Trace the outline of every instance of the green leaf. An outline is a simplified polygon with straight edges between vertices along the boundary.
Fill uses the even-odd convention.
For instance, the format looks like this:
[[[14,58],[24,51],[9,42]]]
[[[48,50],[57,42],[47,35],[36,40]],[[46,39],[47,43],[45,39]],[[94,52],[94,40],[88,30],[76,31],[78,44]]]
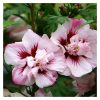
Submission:
[[[65,16],[61,16],[49,15],[48,18],[48,23],[53,23],[51,22],[56,23],[58,23],[63,24],[67,19],[67,17]]]
[[[92,3],[88,5],[87,8],[90,9],[96,9],[96,3]]]
[[[23,86],[11,85],[12,86],[8,86],[8,90],[13,93],[18,92],[20,93],[25,87],[23,89]]]
[[[94,22],[94,20],[89,20],[84,24],[87,25],[85,24],[90,24]]]
[[[59,3],[55,4],[55,5],[54,9],[57,15],[61,15],[60,11],[59,7],[60,8],[62,4],[57,4]]]
[[[43,4],[41,5],[41,9],[44,13],[43,16],[51,15],[55,14],[53,15],[56,15],[56,13],[54,9],[54,4]]]
[[[88,5],[84,8],[80,9],[79,14],[84,18],[88,20],[96,20],[97,13],[96,4],[94,3],[95,4],[90,4]]]
[[[10,65],[6,64],[5,60],[3,58],[3,66],[4,66],[6,71],[9,73],[12,71],[12,65]]]
[[[45,88],[46,93],[47,92],[51,91],[54,97],[55,96],[65,96],[63,97],[71,96],[75,96],[76,94],[72,84],[72,79],[68,77],[59,75],[57,80],[55,84],[52,86]]]
[[[45,19],[47,23],[43,30],[45,32],[43,33],[50,34],[52,32],[53,32],[57,29],[58,25],[59,24],[63,24],[66,20],[67,22],[67,17],[65,16],[60,16],[50,15],[45,18]]]

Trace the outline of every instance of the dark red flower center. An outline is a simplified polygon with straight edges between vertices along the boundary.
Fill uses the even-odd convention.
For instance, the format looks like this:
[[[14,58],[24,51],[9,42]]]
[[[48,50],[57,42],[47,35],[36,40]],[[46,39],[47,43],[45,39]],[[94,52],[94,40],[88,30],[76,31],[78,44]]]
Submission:
[[[46,74],[46,72],[48,71],[44,70],[39,69],[38,72],[40,74]]]
[[[73,56],[75,55],[71,55],[67,52],[64,53],[66,54],[64,54],[66,59],[68,58],[66,57],[70,57],[73,61],[78,62],[79,58],[79,56],[77,55]]]
[[[19,55],[21,59],[23,59],[27,57],[28,56],[30,56],[30,54],[24,51],[20,51],[22,52],[19,52]]]
[[[31,50],[31,54],[34,58],[35,57],[38,46],[38,44],[34,45],[34,46]]]

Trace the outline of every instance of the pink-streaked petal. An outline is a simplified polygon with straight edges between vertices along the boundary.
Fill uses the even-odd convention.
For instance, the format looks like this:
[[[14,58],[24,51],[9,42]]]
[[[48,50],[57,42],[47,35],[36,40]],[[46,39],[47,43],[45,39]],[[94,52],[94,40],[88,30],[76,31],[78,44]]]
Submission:
[[[81,23],[82,22],[80,26],[77,31],[78,31],[79,34],[81,31],[85,31],[84,32],[88,30],[89,28],[90,30],[90,25],[85,23],[87,23],[87,21],[83,19],[81,19]]]
[[[57,56],[56,54],[54,55],[55,57],[49,61],[47,67],[48,69],[60,72],[63,72],[65,69],[66,68],[65,59],[63,56],[64,55]]]
[[[86,20],[85,20],[81,18],[82,19],[70,19],[71,26],[69,32],[70,33],[75,33],[74,36],[76,33],[80,33],[79,32],[88,30],[90,28],[89,24],[86,24]]]
[[[85,26],[86,20],[82,19],[71,19],[72,26],[71,27],[72,29],[76,29],[82,27],[82,28],[85,27],[89,29],[89,25],[88,24],[86,25]]]
[[[58,25],[58,27],[56,31],[50,34],[53,34],[51,35],[51,39],[55,44],[59,45],[60,44],[64,44],[65,45],[66,44],[67,34],[67,26],[66,28],[62,25]]]
[[[92,58],[93,56],[91,49],[91,46],[90,48],[89,43],[84,43],[80,42],[78,43],[79,49],[77,53],[79,55],[83,55],[89,58]]]
[[[34,84],[34,79],[30,69],[26,66],[25,68],[23,67],[18,67],[16,65],[12,71],[12,78],[14,83],[20,85],[24,85],[29,86],[33,84]]]
[[[86,61],[86,59],[82,57],[80,57],[75,60],[75,57],[74,59],[70,57],[68,57],[66,61],[66,63],[71,72],[73,76],[78,77],[80,77],[86,74],[91,72],[92,71],[92,67],[90,63]]]
[[[58,76],[56,72],[52,71],[47,71],[44,73],[38,73],[38,74],[35,80],[36,81],[36,85],[41,88],[53,85],[55,83]]]
[[[70,25],[71,23],[70,28],[68,32],[67,38],[67,42],[70,43],[70,39],[75,35],[78,34],[79,29],[82,27],[83,31],[85,28],[83,28],[83,25],[86,21],[83,19],[69,19]],[[85,24],[84,27],[86,26]]]
[[[59,48],[59,47],[52,42],[45,33],[42,37],[42,39],[39,43],[39,47],[40,49],[44,49],[48,52],[55,52],[60,49]],[[45,44],[45,45],[44,46],[44,44]]]
[[[85,31],[84,30],[80,32],[74,36],[70,39],[72,43],[73,42],[77,42],[82,41],[84,44],[85,42],[89,43],[89,47],[90,46],[93,53],[96,53],[96,50],[97,46],[96,48],[97,44],[97,35],[96,30],[89,29]]]
[[[35,97],[52,97],[52,93],[49,91],[47,94],[44,90],[44,89],[41,88],[39,89],[35,92]]]
[[[35,67],[31,69],[31,73],[32,73],[34,78],[36,78],[38,73],[39,67]]]
[[[78,27],[83,23],[82,19],[78,20],[80,19],[73,19],[75,18],[71,19],[72,23],[72,26],[73,28]]]
[[[87,31],[88,35],[85,33],[84,36],[87,37],[87,42],[89,42],[91,49],[94,55],[97,51],[97,31],[95,30],[91,30],[91,29]]]
[[[21,61],[23,62],[24,61],[23,59],[30,55],[27,52],[24,46],[21,42],[16,42],[16,43],[8,44],[5,49],[4,57],[7,64],[12,64],[13,65],[19,64]],[[23,61],[22,61],[23,60]]]
[[[22,39],[22,41],[24,45],[30,54],[31,54],[32,50],[34,47],[35,45],[35,48],[38,44],[38,43],[41,39],[41,37],[39,36],[31,30],[29,29],[28,29]]]

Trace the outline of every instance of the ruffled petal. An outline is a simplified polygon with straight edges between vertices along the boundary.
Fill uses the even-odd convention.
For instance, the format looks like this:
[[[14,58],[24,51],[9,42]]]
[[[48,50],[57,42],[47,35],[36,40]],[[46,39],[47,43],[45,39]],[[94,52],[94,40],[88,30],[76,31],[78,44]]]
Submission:
[[[51,59],[48,63],[47,67],[48,69],[60,72],[63,72],[66,68],[65,60],[63,56],[64,55],[57,56],[55,53],[54,58]]]
[[[90,29],[90,25],[89,24],[85,24],[88,22],[84,19],[80,19],[79,22],[80,20],[80,24],[77,31],[79,32],[77,33],[88,31],[86,30]]]
[[[90,48],[91,46],[91,51],[94,53],[98,52],[96,51],[97,45],[97,34],[96,30],[89,29],[87,30],[83,31],[85,30],[78,32],[78,34],[77,34],[70,39],[72,43],[73,42],[79,42],[80,41],[86,43],[84,42],[89,43]]]
[[[58,27],[56,31],[52,33],[51,34],[51,39],[55,44],[60,45],[58,44],[65,45],[66,44],[67,34],[67,28],[69,28],[70,27],[66,27],[64,26],[68,26],[67,23],[67,22],[63,25],[58,25]],[[68,29],[68,30],[69,30],[70,29]]]
[[[53,85],[56,81],[57,77],[58,77],[56,72],[52,71],[47,71],[44,73],[38,73],[38,74],[35,80],[36,81],[36,85],[41,88]]]
[[[36,54],[35,58],[38,59],[43,59],[47,54],[46,50],[45,49],[39,50],[39,48],[36,52]]]
[[[39,43],[39,47],[40,49],[44,49],[48,52],[55,52],[60,49],[59,48],[59,47],[52,42],[45,33],[42,37],[42,39]],[[44,44],[45,44],[45,45],[44,46]]]
[[[58,25],[58,27],[56,31],[52,33],[51,38],[52,41],[56,44],[61,46],[62,45],[63,46],[67,44],[68,43],[70,43],[70,38],[75,35],[79,32],[84,31],[82,30],[87,30],[91,27],[89,25],[85,25],[86,21],[83,19],[73,19],[69,18],[68,21],[67,21],[63,24],[62,25]]]
[[[28,29],[24,36],[23,36],[22,41],[24,45],[30,54],[32,54],[33,51],[34,51],[34,49],[36,49],[38,45],[38,42],[41,40],[41,37],[39,36],[35,33],[32,30]],[[35,51],[36,51],[36,50]],[[34,53],[35,53],[35,52]]]
[[[71,25],[71,29],[75,31],[76,29],[77,31],[77,29],[81,31],[82,30],[84,29],[85,30],[90,28],[89,24],[85,25],[86,24],[86,20],[82,19],[83,18],[79,19],[77,19],[73,18],[75,19],[70,19]]]
[[[78,43],[79,49],[77,53],[79,55],[84,55],[85,57],[92,58],[93,56],[91,49],[91,46],[90,48],[89,43],[84,43],[80,42]]]
[[[38,73],[39,67],[36,67],[32,68],[31,72],[32,72],[34,78],[36,78]]]
[[[97,66],[97,56],[93,56],[93,58],[86,58],[87,62],[89,62],[91,64],[92,68],[96,68]]]
[[[22,43],[20,42],[15,42],[17,43],[8,44],[5,49],[4,57],[7,64],[10,64],[15,65],[20,63],[24,63],[25,65],[25,60],[24,60],[28,55],[29,57],[29,55],[26,50]]]
[[[20,85],[24,85],[28,86],[33,85],[35,81],[32,74],[30,69],[26,66],[25,68],[23,67],[18,66],[14,67],[14,69],[12,71],[12,78],[14,83]]]
[[[86,59],[82,57],[80,57],[75,60],[75,57],[74,59],[70,57],[68,57],[66,61],[66,63],[71,72],[73,76],[78,77],[80,77],[86,74],[91,72],[92,71],[92,67],[90,63],[86,61]]]

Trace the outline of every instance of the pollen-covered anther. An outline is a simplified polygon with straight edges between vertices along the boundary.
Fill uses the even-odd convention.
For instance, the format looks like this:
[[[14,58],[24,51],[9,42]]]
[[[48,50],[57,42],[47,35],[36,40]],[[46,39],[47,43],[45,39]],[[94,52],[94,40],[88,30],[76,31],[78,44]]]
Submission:
[[[71,55],[77,55],[77,51],[78,52],[80,47],[76,44],[74,43],[70,44],[69,44],[67,48],[68,53]]]

